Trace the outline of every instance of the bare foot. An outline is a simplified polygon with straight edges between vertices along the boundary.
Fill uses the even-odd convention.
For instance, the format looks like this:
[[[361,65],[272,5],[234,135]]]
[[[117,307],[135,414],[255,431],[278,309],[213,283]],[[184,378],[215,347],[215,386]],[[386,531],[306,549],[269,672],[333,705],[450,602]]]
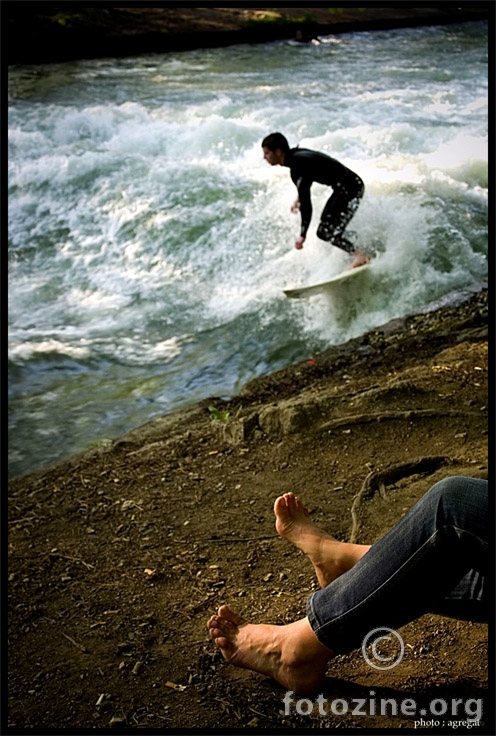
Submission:
[[[327,663],[335,654],[318,641],[307,618],[282,626],[249,623],[225,605],[218,609],[218,614],[211,617],[207,624],[210,635],[220,649],[226,661],[236,666],[255,671],[272,678],[285,687],[301,694],[313,694],[320,688],[324,681]]]
[[[291,492],[277,498],[274,505],[274,512],[276,516],[276,530],[280,536],[294,544],[308,556],[314,567],[320,587],[324,587],[348,570],[371,548],[367,545],[359,545],[340,542],[317,527],[311,519],[307,511],[299,499]]]
[[[357,250],[354,254],[354,258],[352,262],[346,269],[347,270],[362,266],[370,262],[371,258],[365,253],[361,251]]]

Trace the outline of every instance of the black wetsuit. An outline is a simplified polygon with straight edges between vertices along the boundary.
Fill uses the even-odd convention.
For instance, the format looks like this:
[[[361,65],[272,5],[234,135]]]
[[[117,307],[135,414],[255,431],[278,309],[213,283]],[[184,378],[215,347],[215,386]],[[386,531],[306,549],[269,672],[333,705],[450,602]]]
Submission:
[[[306,237],[312,214],[312,205],[310,193],[311,185],[315,182],[332,187],[333,191],[322,212],[317,234],[320,239],[327,241],[351,254],[355,252],[355,246],[343,236],[346,227],[356,211],[364,191],[364,184],[360,177],[337,160],[325,154],[304,148],[292,148],[286,155],[284,165],[289,167],[292,180],[297,187],[301,214],[301,236]]]

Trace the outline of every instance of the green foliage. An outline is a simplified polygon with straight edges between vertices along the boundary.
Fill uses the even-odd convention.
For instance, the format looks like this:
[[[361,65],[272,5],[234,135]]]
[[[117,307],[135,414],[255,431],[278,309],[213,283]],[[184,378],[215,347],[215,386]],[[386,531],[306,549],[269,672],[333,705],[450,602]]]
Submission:
[[[90,441],[87,445],[87,449],[97,449],[101,450],[103,449],[110,448],[113,444],[113,440],[106,438],[102,438],[102,439]]]
[[[213,421],[227,421],[230,414],[229,410],[222,411],[213,406],[208,406],[208,410],[210,413],[210,419]]]
[[[82,28],[98,28],[105,27],[109,22],[111,17],[107,9],[79,7],[75,10],[69,9],[63,11],[59,10],[55,13],[48,13],[48,17],[51,23],[72,30],[78,30]]]
[[[328,9],[331,14],[341,14],[344,12],[345,8],[330,8]],[[366,10],[366,8],[354,8],[354,10],[359,10],[357,11],[362,12]]]
[[[207,408],[210,413],[210,419],[213,421],[226,421],[231,415],[230,410],[221,410],[216,408],[216,407],[212,405]],[[239,406],[237,410],[234,415],[234,419],[238,418],[242,410],[242,406]]]
[[[271,13],[269,13],[261,17],[250,19],[247,23],[248,26],[256,27],[265,26],[292,26],[310,24],[316,22],[314,17],[309,13],[297,18],[293,17],[287,17],[282,15]]]
[[[52,16],[52,21],[55,23],[64,27],[71,27],[77,25],[81,19],[81,15],[70,12],[67,13],[59,12]]]

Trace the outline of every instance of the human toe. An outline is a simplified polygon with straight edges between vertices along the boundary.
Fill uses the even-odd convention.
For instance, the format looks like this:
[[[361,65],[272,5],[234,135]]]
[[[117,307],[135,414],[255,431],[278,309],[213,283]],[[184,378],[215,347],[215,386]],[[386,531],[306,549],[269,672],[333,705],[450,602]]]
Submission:
[[[240,615],[233,611],[228,606],[224,604],[218,610],[218,617],[229,626],[229,625],[237,627],[247,622]]]
[[[279,517],[283,517],[288,515],[287,498],[288,494],[284,494],[284,495],[277,498],[274,503],[274,511],[275,515]]]

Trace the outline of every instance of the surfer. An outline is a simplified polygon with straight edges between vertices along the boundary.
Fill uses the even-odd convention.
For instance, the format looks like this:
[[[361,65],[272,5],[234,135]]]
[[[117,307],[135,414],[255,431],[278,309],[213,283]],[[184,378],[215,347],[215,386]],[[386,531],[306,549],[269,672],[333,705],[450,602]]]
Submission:
[[[302,694],[316,693],[323,686],[328,662],[335,656],[363,647],[373,632],[386,629],[391,632],[428,612],[464,620],[488,621],[488,598],[484,583],[488,560],[488,481],[476,478],[453,476],[436,483],[385,536],[371,546],[338,541],[315,525],[299,499],[290,492],[276,499],[274,506],[277,533],[306,554],[314,568],[320,588],[307,599],[306,617],[285,625],[251,624],[224,604],[208,622],[209,633],[228,663],[270,676],[285,687]]]
[[[320,40],[316,36],[310,35],[304,35],[302,31],[299,28],[296,32],[294,41],[298,43],[309,43],[320,44]]]
[[[370,261],[370,256],[355,247],[351,241],[344,237],[344,233],[359,204],[364,192],[364,183],[360,177],[337,160],[323,153],[303,148],[290,148],[286,137],[277,131],[265,137],[262,143],[264,158],[270,165],[278,165],[289,167],[291,178],[297,188],[298,196],[290,210],[295,213],[300,211],[301,217],[300,235],[295,242],[295,248],[299,249],[303,248],[312,215],[312,205],[310,193],[311,185],[315,182],[332,187],[333,191],[322,212],[317,234],[319,238],[340,248],[354,257],[349,269],[361,266]]]

